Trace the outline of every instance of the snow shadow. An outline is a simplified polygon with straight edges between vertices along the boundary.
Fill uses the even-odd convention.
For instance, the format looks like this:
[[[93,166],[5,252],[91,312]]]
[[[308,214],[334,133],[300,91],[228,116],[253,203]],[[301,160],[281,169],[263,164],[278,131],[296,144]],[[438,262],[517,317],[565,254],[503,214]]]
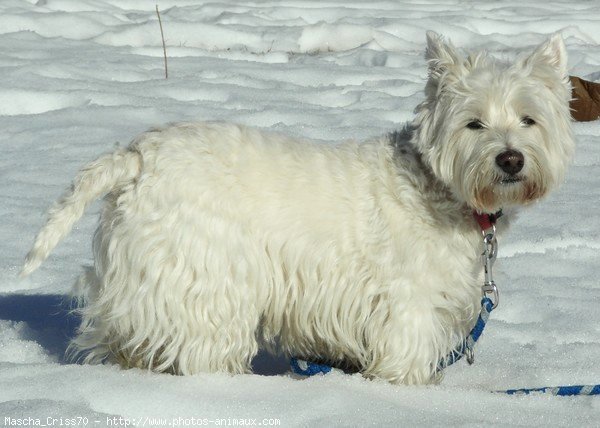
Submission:
[[[289,360],[282,356],[274,356],[263,350],[260,350],[253,360],[252,365],[253,373],[267,376],[280,375],[290,371]]]
[[[65,352],[70,339],[74,336],[76,329],[80,322],[79,317],[73,312],[74,306],[70,298],[64,295],[27,295],[11,294],[0,296],[0,319],[27,323],[30,330],[30,339],[41,345],[48,353],[56,356],[61,363],[65,363]]]
[[[75,307],[70,298],[64,295],[29,295],[11,294],[9,295],[0,295],[0,319],[27,323],[31,333],[30,339],[36,342],[51,354],[56,356],[61,363],[66,363],[65,354],[69,341],[73,337],[80,322],[79,316],[73,311]],[[254,373],[262,375],[276,375],[286,373],[289,369],[288,361],[283,357],[271,355],[263,350],[254,359],[252,364]]]

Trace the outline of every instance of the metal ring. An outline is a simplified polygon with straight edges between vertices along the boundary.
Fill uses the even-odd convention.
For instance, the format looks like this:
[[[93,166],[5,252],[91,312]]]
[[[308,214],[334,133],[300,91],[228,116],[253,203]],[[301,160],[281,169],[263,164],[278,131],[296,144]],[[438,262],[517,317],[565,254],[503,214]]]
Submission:
[[[491,298],[492,304],[492,309],[496,309],[498,305],[499,301],[499,293],[496,284],[492,281],[488,283],[487,282],[484,284],[482,288],[483,295],[485,298],[487,294],[491,294],[494,296]]]
[[[464,354],[469,365],[471,365],[474,363],[475,359],[474,351],[473,348],[467,348],[466,350],[465,348]]]

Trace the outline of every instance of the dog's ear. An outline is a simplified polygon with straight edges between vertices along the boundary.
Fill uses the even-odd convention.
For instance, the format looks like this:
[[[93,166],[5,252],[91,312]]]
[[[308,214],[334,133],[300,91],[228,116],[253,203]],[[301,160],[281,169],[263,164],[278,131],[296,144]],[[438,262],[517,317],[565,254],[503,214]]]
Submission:
[[[462,63],[461,56],[450,42],[446,43],[442,36],[432,31],[427,31],[426,35],[427,41],[427,46],[425,54],[425,58],[428,62],[429,72],[431,77],[440,77],[445,71],[451,67]]]
[[[566,79],[568,76],[566,48],[562,37],[559,33],[555,33],[546,41],[536,48],[532,54],[527,58],[525,59],[524,63],[534,66],[538,64],[549,65],[554,68],[562,79]]]

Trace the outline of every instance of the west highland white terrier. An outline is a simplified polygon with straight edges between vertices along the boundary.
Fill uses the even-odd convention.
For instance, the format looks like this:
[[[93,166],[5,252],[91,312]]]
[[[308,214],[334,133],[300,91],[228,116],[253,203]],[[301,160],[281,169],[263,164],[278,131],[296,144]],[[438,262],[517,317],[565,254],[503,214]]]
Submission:
[[[106,201],[93,242],[95,266],[82,276],[79,287],[83,290],[82,322],[72,346],[90,362],[117,362],[124,366],[186,374],[202,372],[247,373],[260,345],[278,349],[287,355],[357,367],[365,376],[382,378],[394,383],[419,384],[435,381],[439,362],[460,344],[474,325],[480,307],[482,276],[481,258],[482,233],[472,213],[494,213],[502,208],[506,215],[498,224],[500,234],[516,207],[536,201],[562,182],[573,151],[566,52],[561,36],[555,35],[529,54],[507,64],[482,52],[465,57],[435,33],[428,32],[426,55],[429,71],[424,100],[417,108],[415,120],[401,131],[363,142],[345,141],[335,145],[319,144],[227,123],[181,123],[149,131],[135,138],[129,147],[101,157],[82,168],[71,189],[54,205],[25,262],[23,276],[35,270],[82,215],[88,203],[106,194]]]

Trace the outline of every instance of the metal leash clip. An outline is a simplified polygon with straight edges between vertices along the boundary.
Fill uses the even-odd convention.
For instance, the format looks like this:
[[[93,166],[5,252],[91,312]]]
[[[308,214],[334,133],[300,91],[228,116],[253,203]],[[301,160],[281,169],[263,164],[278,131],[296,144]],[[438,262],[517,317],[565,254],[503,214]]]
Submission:
[[[484,269],[485,279],[482,288],[483,298],[490,294],[492,295],[491,299],[493,305],[492,309],[495,309],[498,305],[499,299],[499,295],[497,287],[493,280],[492,267],[496,259],[498,248],[496,236],[496,229],[494,225],[492,227],[482,232],[483,234],[483,243],[484,247],[482,255],[482,262]]]

